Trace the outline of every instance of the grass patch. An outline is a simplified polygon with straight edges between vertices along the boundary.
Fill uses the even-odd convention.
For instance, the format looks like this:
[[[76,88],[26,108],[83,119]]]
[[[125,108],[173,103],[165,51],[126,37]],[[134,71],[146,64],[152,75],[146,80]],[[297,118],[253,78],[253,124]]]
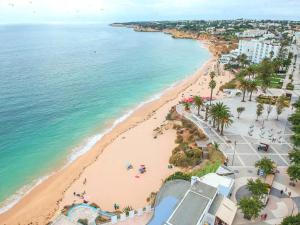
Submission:
[[[217,171],[217,170],[221,164],[221,160],[220,162],[219,160],[215,162],[207,161],[206,165],[203,166],[203,168],[193,170],[190,174],[192,175],[190,176],[196,176],[201,177],[209,173],[213,173]]]
[[[278,75],[275,75],[271,77],[270,84],[269,88],[276,88],[281,89],[283,85],[282,76]],[[257,79],[258,85],[259,86],[261,86],[262,82],[261,80]]]
[[[176,172],[168,177],[165,181],[166,182],[172,180],[176,180],[178,179],[183,180],[190,181],[192,176],[196,176],[201,177],[209,173],[213,173],[216,172],[219,167],[222,164],[220,160],[213,162],[209,161],[205,161],[207,162],[200,168],[195,169],[191,172],[190,173]]]
[[[225,89],[235,89],[237,88],[239,83],[237,78],[235,78],[230,81],[226,83],[221,86],[220,86],[219,90],[222,91]]]

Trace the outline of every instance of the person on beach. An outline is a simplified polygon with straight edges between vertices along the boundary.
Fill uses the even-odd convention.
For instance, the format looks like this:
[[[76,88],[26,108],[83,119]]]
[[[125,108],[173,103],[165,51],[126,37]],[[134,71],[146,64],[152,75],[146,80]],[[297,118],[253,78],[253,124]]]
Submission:
[[[87,181],[86,177],[83,182],[83,185],[85,185]]]

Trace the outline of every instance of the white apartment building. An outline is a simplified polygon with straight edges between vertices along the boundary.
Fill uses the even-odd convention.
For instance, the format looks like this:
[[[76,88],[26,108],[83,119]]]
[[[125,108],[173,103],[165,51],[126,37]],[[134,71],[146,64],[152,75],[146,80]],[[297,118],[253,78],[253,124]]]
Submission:
[[[277,57],[279,53],[280,48],[279,44],[272,43],[271,41],[252,39],[254,40],[240,40],[239,43],[239,55],[243,54],[247,55],[249,60],[253,63],[260,63],[263,59],[268,58],[271,56],[271,52],[273,52],[273,58]]]
[[[222,64],[229,64],[232,60],[237,58],[239,54],[239,51],[240,50],[236,49],[229,52],[231,53],[228,54],[222,54],[220,58],[219,57],[219,62]]]
[[[266,30],[254,29],[251,29],[247,30],[243,31],[245,32],[240,33],[236,33],[236,36],[242,38],[253,38],[263,36],[263,35],[268,33],[267,32]]]
[[[295,39],[296,45],[300,46],[300,32],[295,32]]]

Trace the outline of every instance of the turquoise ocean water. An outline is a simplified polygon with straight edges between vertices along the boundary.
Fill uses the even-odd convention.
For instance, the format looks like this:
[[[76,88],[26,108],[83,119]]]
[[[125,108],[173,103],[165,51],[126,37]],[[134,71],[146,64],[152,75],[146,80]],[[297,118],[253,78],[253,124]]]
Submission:
[[[0,26],[0,200],[2,206],[9,202],[15,201],[35,182],[40,178],[50,173],[53,169],[74,158],[88,149],[100,137],[102,132],[129,112],[143,102],[155,97],[160,92],[191,74],[209,58],[209,53],[197,41],[180,39],[176,40],[167,35],[160,33],[140,33],[124,28],[115,28],[105,25],[20,25]]]

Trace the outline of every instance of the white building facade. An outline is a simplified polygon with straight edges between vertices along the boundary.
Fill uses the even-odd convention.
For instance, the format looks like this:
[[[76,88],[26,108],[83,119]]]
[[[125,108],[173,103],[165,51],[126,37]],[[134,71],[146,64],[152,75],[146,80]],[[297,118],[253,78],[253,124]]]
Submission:
[[[300,46],[300,32],[295,32],[295,39],[296,45]]]
[[[278,44],[273,43],[270,41],[263,40],[259,40],[253,39],[255,40],[240,40],[239,43],[239,55],[243,54],[247,55],[249,60],[253,63],[259,63],[266,58],[270,58],[271,56],[271,52],[273,52],[273,58],[275,58],[278,56],[280,49],[280,45]]]
[[[267,32],[266,30],[254,29],[251,29],[247,30],[243,31],[245,32],[240,33],[236,33],[236,36],[242,38],[253,38],[263,36],[263,35],[268,33]]]

